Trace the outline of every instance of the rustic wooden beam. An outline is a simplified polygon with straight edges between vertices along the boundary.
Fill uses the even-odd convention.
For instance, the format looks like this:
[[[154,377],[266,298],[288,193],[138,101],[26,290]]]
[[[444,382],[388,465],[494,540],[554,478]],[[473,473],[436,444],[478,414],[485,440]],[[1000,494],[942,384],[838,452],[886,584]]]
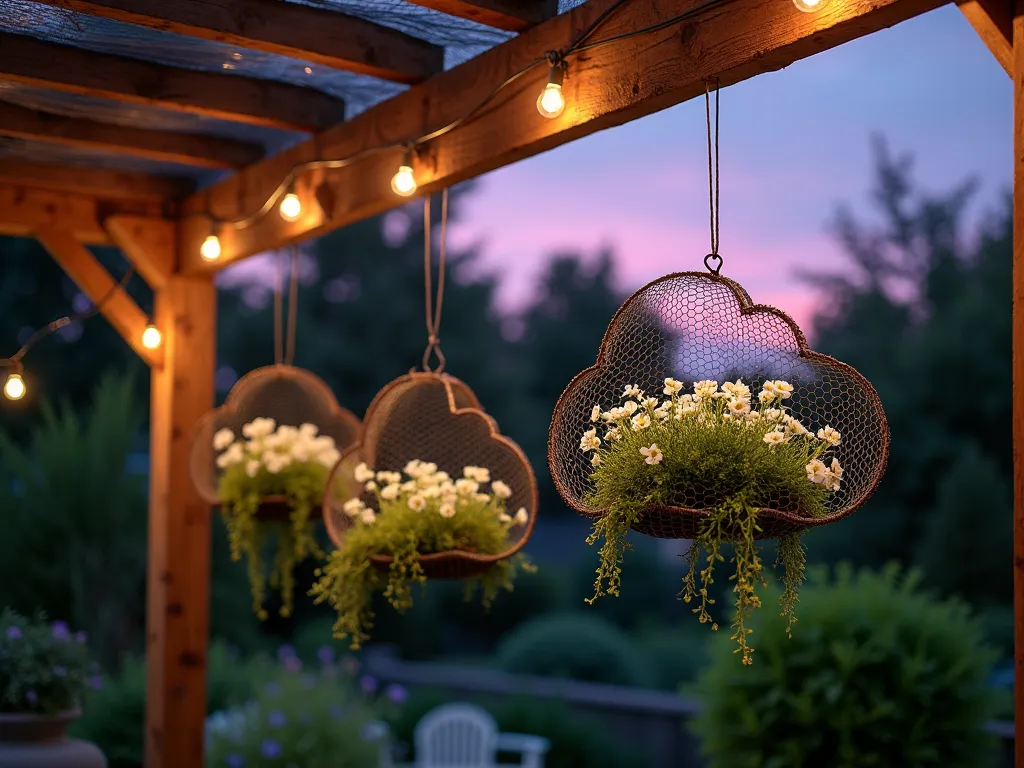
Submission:
[[[147,159],[215,169],[238,168],[253,163],[264,154],[260,146],[214,136],[198,135],[127,127],[31,110],[6,102],[0,102],[0,136],[39,141],[66,147],[119,153]]]
[[[142,174],[25,162],[4,158],[0,165],[0,181],[40,188],[79,193],[112,199],[129,199],[134,198],[164,200],[180,199],[196,187],[192,180],[149,176]]]
[[[960,10],[996,59],[1011,78],[1013,77],[1012,52],[1013,0],[969,0],[959,4]]]
[[[1014,146],[1013,184],[1013,250],[1011,287],[1012,295],[1012,408],[1011,412],[1014,489],[1013,541],[1014,545],[1013,577],[1014,591],[1015,748],[1014,768],[1024,768],[1024,0],[1017,0],[1012,25],[1012,64],[1014,88],[1013,126]]]
[[[558,10],[558,0],[407,0],[413,4],[433,9],[454,16],[474,21],[481,24],[509,31],[520,32],[557,14]]]
[[[100,310],[111,324],[139,356],[153,368],[162,365],[164,354],[162,346],[152,351],[142,345],[142,335],[149,323],[149,318],[123,289],[116,288],[117,283],[86,247],[79,242],[69,230],[57,226],[39,227],[35,232],[35,236],[68,275]]]
[[[145,764],[146,768],[180,768],[204,765],[203,743],[206,708],[206,673],[210,601],[211,512],[188,480],[190,443],[197,420],[214,405],[216,291],[211,277],[187,278],[175,274],[155,296],[155,322],[164,334],[165,365],[151,375],[149,524],[148,528]]]
[[[564,86],[567,108],[556,120],[538,114],[535,103],[549,72],[542,63],[504,90],[470,121],[426,145],[414,168],[422,192],[430,192],[703,94],[707,77],[719,76],[723,87],[791,63],[943,5],[943,0],[851,0],[827,4],[817,13],[804,13],[785,0],[735,0],[703,9],[683,22],[571,56]],[[304,227],[288,225],[272,214],[242,231],[224,230],[222,257],[213,264],[200,259],[199,246],[210,231],[206,211],[225,221],[243,217],[259,209],[297,163],[317,158],[347,158],[374,147],[409,141],[465,115],[499,84],[548,52],[571,45],[578,34],[613,4],[613,0],[592,0],[572,11],[553,18],[455,68],[406,91],[307,142],[267,159],[185,200],[180,262],[184,271],[215,271],[238,259],[331,230],[401,205],[406,200],[393,194],[389,180],[401,161],[401,150],[369,154],[344,168],[309,176],[309,183],[321,189],[326,215]],[[666,0],[622,4],[602,25],[593,40],[624,34],[702,7],[698,0]]]
[[[185,2],[168,2],[164,0],[38,0],[44,3],[90,15],[254,50],[286,56],[325,66],[403,83],[419,82],[443,70],[444,48],[393,29],[334,11],[275,0],[209,0]]]
[[[109,217],[103,223],[112,240],[151,288],[161,290],[165,287],[175,267],[177,227],[175,223],[167,219],[153,218],[121,214]]]
[[[0,32],[0,79],[77,94],[161,107],[193,114],[288,130],[315,131],[340,122],[344,116],[343,103],[316,90],[267,80],[165,66],[141,60],[88,51],[74,46],[46,42],[22,35]]]
[[[31,237],[38,228],[58,226],[71,232],[79,242],[94,245],[106,245],[112,242],[102,223],[108,215],[125,214],[159,218],[162,208],[158,201],[135,199],[131,200],[101,201],[91,196],[56,191],[0,181],[0,234],[14,236]]]

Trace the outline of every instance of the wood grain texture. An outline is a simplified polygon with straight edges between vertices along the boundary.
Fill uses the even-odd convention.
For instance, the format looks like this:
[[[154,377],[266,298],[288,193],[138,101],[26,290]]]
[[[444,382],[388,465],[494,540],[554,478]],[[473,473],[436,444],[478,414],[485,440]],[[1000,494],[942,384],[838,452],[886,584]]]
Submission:
[[[165,365],[151,375],[150,470],[147,583],[147,671],[144,764],[147,768],[182,768],[203,766],[204,723],[206,714],[206,673],[210,602],[211,511],[188,479],[189,451],[193,430],[200,417],[214,406],[214,375],[216,316],[216,290],[210,277],[186,278],[175,274],[155,296],[155,322],[164,334]]]
[[[258,51],[286,56],[320,65],[403,83],[420,82],[443,69],[443,49],[429,42],[377,24],[331,10],[275,0],[36,0],[46,4],[74,10],[81,13]]]
[[[84,245],[79,242],[70,230],[56,226],[47,226],[36,229],[35,236],[67,274],[94,304],[100,306],[100,312],[140,357],[152,367],[159,367],[163,363],[164,352],[162,347],[152,351],[142,346],[142,335],[149,322],[149,318],[125,291],[116,287],[117,282]]]
[[[217,169],[242,167],[258,160],[264,153],[260,146],[214,136],[197,135],[128,127],[63,116],[28,109],[6,102],[0,102],[0,136],[39,141],[72,148],[113,152],[151,160]]]
[[[109,217],[104,222],[104,227],[109,234],[111,239],[150,287],[157,291],[165,287],[175,267],[177,227],[174,222],[164,219],[120,214]]]
[[[111,201],[98,199],[92,196],[42,189],[21,184],[8,183],[0,180],[0,234],[13,236],[32,237],[37,229],[50,226],[59,226],[71,232],[79,242],[91,245],[110,245],[110,236],[103,226],[103,219],[110,215],[125,214],[159,218],[162,208],[158,201],[140,199]]]
[[[160,200],[179,200],[196,187],[192,180],[150,176],[143,174],[26,162],[4,158],[0,164],[0,181],[46,189],[73,192],[116,200],[136,198]]]
[[[959,4],[960,10],[996,59],[1012,79],[1013,76],[1012,53],[1012,33],[1013,13],[1012,0],[969,0]]]
[[[1012,25],[1014,102],[1013,115],[1014,158],[1012,294],[1012,427],[1014,490],[1013,540],[1014,544],[1013,579],[1014,588],[1015,750],[1014,768],[1024,768],[1024,0],[1018,0]]]
[[[429,8],[454,16],[474,21],[481,24],[509,31],[520,32],[557,14],[558,10],[558,0],[408,0],[409,3]]]
[[[77,47],[41,41],[27,36],[0,32],[0,79],[70,93],[160,107],[210,117],[275,128],[312,132],[340,122],[344,117],[344,107],[340,101],[313,89],[247,77],[170,67],[136,59],[88,51]]]
[[[534,105],[548,74],[543,63],[515,82],[466,125],[428,144],[414,165],[421,192],[434,191],[595,132],[632,120],[703,94],[705,78],[719,76],[724,87],[786,65],[943,5],[942,0],[854,0],[829,4],[818,13],[804,13],[783,0],[734,0],[664,29],[569,57],[565,112],[555,120],[542,118]],[[406,91],[307,142],[265,160],[189,198],[183,205],[187,213],[210,211],[223,220],[237,219],[256,211],[296,163],[317,157],[346,158],[370,147],[407,142],[466,114],[500,83],[550,50],[566,47],[614,0],[592,0],[576,9],[553,18],[455,68]],[[181,264],[185,271],[217,270],[240,258],[328,231],[404,204],[390,189],[390,179],[400,162],[401,150],[373,154],[345,168],[323,174],[310,174],[310,183],[330,190],[331,207],[321,224],[301,232],[283,227],[279,217],[270,216],[225,240],[222,258],[212,265],[201,260],[198,249],[210,226],[201,216],[191,216],[183,221]],[[642,28],[698,7],[696,0],[626,3],[605,22],[595,40]]]

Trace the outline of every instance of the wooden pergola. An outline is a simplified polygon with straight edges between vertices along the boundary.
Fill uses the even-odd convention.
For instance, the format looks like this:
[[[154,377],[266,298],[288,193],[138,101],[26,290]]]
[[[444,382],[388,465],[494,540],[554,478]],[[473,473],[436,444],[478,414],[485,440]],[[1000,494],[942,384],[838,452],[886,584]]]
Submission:
[[[326,233],[405,203],[389,183],[404,154],[400,146],[474,111],[472,119],[420,146],[413,159],[420,193],[428,193],[700,95],[711,77],[728,86],[940,7],[945,0],[827,0],[811,13],[799,10],[791,0],[589,0],[559,16],[557,0],[407,0],[411,4],[516,34],[446,72],[442,46],[373,21],[321,7],[277,0],[37,0],[75,14],[237,47],[240,57],[258,51],[330,68],[411,86],[346,121],[341,101],[319,90],[274,80],[180,67],[95,50],[34,35],[0,31],[0,85],[7,83],[227,121],[303,132],[307,138],[269,157],[259,145],[235,137],[99,121],[16,105],[0,93],[0,137],[229,173],[197,192],[194,181],[83,164],[48,164],[0,155],[0,233],[37,238],[93,302],[108,293],[116,282],[85,246],[115,244],[155,292],[155,322],[164,341],[155,351],[141,344],[149,317],[122,291],[101,306],[104,315],[152,369],[148,581],[146,764],[150,768],[192,768],[202,765],[209,613],[210,511],[188,481],[189,441],[196,421],[214,404],[216,272],[247,257]],[[959,7],[1014,82],[1015,208],[1013,295],[1014,570],[1016,629],[1016,767],[1024,768],[1024,3],[970,0]],[[547,78],[546,53],[564,49],[611,7],[596,36],[619,41],[567,56],[566,110],[554,120],[539,115],[534,103]],[[342,168],[313,167],[294,181],[303,211],[295,222],[267,214],[241,228],[216,222],[237,222],[259,211],[302,162],[355,157]],[[211,262],[199,254],[211,232],[220,237],[221,255]],[[488,100],[495,88],[534,61],[537,65]]]

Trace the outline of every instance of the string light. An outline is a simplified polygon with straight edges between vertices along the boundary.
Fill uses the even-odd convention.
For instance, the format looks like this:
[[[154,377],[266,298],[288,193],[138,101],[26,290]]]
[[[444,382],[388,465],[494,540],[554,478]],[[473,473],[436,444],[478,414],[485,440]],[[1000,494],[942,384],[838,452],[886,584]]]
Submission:
[[[290,222],[296,221],[301,216],[302,210],[302,205],[300,200],[294,189],[290,189],[281,201],[279,208],[280,214],[283,220]]]
[[[23,377],[18,373],[11,373],[8,376],[4,386],[4,394],[10,400],[20,400],[26,393],[26,388]]]
[[[793,0],[794,4],[800,11],[807,12],[814,12],[822,9],[826,4],[828,0]]]
[[[221,256],[221,245],[219,237],[215,234],[210,234],[204,241],[200,249],[200,253],[203,259],[207,261],[215,261]]]
[[[391,181],[392,190],[398,195],[406,197],[415,193],[417,189],[417,185],[412,166],[412,150],[408,147],[405,152],[400,166]]]
[[[548,81],[537,100],[537,109],[542,116],[550,119],[557,118],[565,109],[565,100],[562,88],[564,74],[564,63],[556,62],[550,67]]]
[[[141,342],[146,349],[155,350],[162,344],[162,335],[155,325],[151,324],[145,328],[141,338]]]

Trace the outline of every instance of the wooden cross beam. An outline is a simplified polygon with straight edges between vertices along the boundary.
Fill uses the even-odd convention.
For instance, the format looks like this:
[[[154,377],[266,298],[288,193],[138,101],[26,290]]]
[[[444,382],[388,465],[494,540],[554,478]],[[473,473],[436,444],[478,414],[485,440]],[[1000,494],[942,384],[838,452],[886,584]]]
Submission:
[[[474,21],[484,25],[515,32],[520,32],[545,20],[556,15],[558,11],[558,0],[408,0],[413,4],[433,9],[454,16]]]
[[[39,188],[73,192],[108,199],[142,199],[171,200],[183,197],[195,188],[195,183],[189,179],[149,176],[144,174],[26,162],[4,158],[0,165],[0,181]]]
[[[1013,76],[1012,58],[1013,38],[1013,15],[1012,0],[968,0],[959,4],[960,10],[996,59],[1012,79]]]
[[[463,126],[429,143],[414,166],[421,191],[434,191],[606,128],[621,124],[704,93],[706,78],[719,77],[722,87],[768,72],[943,5],[945,0],[849,0],[828,4],[816,13],[804,13],[785,0],[735,0],[710,7],[685,22],[572,56],[564,86],[568,106],[558,119],[545,119],[534,106],[548,74],[542,63],[502,92],[485,110]],[[307,142],[258,163],[184,201],[180,261],[185,272],[215,271],[241,258],[331,230],[401,205],[406,200],[392,193],[389,180],[401,161],[401,150],[371,154],[342,169],[310,176],[309,184],[324,191],[325,214],[297,227],[272,214],[242,230],[224,229],[221,258],[213,264],[200,259],[199,246],[210,233],[209,211],[224,221],[244,217],[259,209],[296,164],[318,157],[346,158],[382,144],[406,142],[465,115],[499,84],[550,50],[568,47],[614,0],[592,0],[572,11],[553,18],[455,68],[406,91]],[[594,39],[629,33],[701,6],[696,0],[625,3],[604,22]]]
[[[145,159],[216,169],[237,168],[253,163],[263,155],[263,149],[257,145],[214,136],[196,135],[115,125],[31,110],[6,102],[0,102],[0,136],[39,141],[71,148],[115,152]]]
[[[443,70],[443,49],[426,41],[377,24],[330,10],[276,0],[218,0],[211,2],[152,0],[36,0],[43,3],[91,15],[253,50],[282,55],[325,66],[403,83],[415,83]]]
[[[312,132],[340,122],[344,117],[344,106],[339,100],[313,89],[247,77],[170,67],[136,59],[89,51],[78,47],[47,42],[23,35],[0,32],[0,79],[70,93],[160,107],[188,113],[274,128]]]

